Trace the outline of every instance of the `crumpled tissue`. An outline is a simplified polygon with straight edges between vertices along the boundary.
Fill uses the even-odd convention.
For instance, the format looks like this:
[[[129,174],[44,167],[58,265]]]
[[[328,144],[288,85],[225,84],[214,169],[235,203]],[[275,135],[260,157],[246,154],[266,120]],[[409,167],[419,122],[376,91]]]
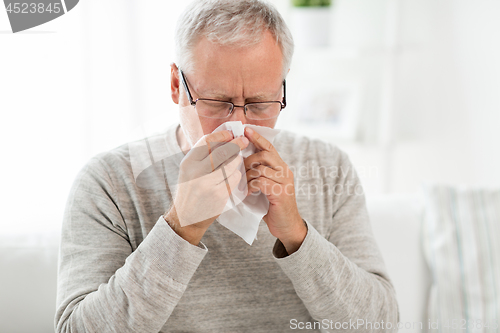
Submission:
[[[246,176],[245,165],[241,162],[240,169],[242,177],[237,187],[231,191],[231,196],[218,219],[218,222],[245,240],[250,246],[256,238],[257,239],[258,228],[261,220],[267,214],[269,207],[269,202],[266,196],[262,193],[246,196],[248,190]],[[213,131],[215,132],[226,130],[232,131],[234,138],[244,136],[244,129],[248,127],[254,130],[265,138],[270,142],[273,143],[275,137],[281,130],[249,124],[244,124],[240,121],[231,121],[223,123]],[[246,158],[259,150],[250,142],[247,148],[239,153],[242,158]]]

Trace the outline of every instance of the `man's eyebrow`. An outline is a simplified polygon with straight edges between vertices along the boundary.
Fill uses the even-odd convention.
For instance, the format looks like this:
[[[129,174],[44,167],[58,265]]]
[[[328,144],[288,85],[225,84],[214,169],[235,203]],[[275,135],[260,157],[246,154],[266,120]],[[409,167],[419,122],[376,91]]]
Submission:
[[[275,93],[265,93],[261,92],[263,93],[258,93],[251,97],[247,98],[247,100],[270,100],[277,94]]]

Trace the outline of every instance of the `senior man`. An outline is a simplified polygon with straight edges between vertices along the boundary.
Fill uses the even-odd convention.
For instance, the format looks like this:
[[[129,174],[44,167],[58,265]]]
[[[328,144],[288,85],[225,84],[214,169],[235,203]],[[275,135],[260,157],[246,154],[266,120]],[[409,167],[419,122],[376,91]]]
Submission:
[[[157,147],[164,147],[164,153],[170,157],[161,161],[160,177],[153,177],[155,186],[142,186],[134,173],[130,144],[94,157],[77,177],[68,200],[62,233],[55,325],[57,332],[278,332],[297,329],[359,331],[385,331],[397,325],[398,313],[394,292],[372,233],[359,180],[346,154],[335,146],[282,131],[272,144],[255,131],[247,130],[244,137],[234,138],[230,131],[212,132],[224,122],[233,121],[273,128],[280,113],[286,105],[285,82],[293,52],[292,37],[281,16],[270,4],[258,0],[210,0],[193,2],[180,17],[176,32],[177,62],[171,65],[171,97],[180,109],[180,125],[170,127],[165,133],[145,139],[150,153]],[[246,177],[250,195],[262,192],[269,202],[269,208],[259,227],[257,240],[250,246],[215,220],[242,177]],[[243,160],[237,154],[251,143],[258,151]],[[239,173],[239,164],[244,162],[246,175]],[[185,215],[195,219],[182,224]]]

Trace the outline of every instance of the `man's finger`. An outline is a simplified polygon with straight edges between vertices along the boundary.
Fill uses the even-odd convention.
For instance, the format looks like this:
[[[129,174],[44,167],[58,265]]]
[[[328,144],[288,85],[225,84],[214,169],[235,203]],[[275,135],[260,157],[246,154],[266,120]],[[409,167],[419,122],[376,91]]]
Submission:
[[[204,166],[204,169],[210,169],[210,171],[214,171],[225,162],[233,159],[237,156],[240,151],[240,147],[236,144],[232,142],[227,142],[229,143],[224,144],[213,150],[211,154],[206,157],[202,162]]]
[[[222,130],[224,131],[220,131],[209,134],[205,136],[205,140],[211,152],[219,146],[234,139],[233,133],[231,131],[227,130]]]
[[[230,194],[238,185],[240,181],[243,176],[239,170],[234,170],[233,172],[229,172],[229,170],[226,170],[226,178],[224,181],[228,187],[228,190]],[[219,185],[223,182],[220,183],[216,185]]]
[[[192,148],[188,154],[193,160],[201,161],[209,155],[213,151],[219,146],[232,140],[233,136],[232,131],[224,130],[206,135],[201,138]]]
[[[220,169],[224,169],[224,174],[225,172],[227,176],[235,172],[240,172],[240,166],[243,162],[242,157],[238,154],[221,164],[215,171],[217,171]]]
[[[245,136],[250,140],[248,141],[252,142],[257,149],[271,152],[275,150],[274,146],[266,139],[255,131],[248,127],[246,127],[245,130]]]
[[[261,151],[251,155],[245,158],[245,168],[247,171],[260,165],[264,165],[273,169],[278,170],[277,167],[282,165],[283,163],[281,159],[277,154],[271,153],[267,151]]]
[[[249,193],[251,192],[252,193],[260,191],[262,193],[267,196],[272,195],[274,194],[272,190],[272,188],[276,183],[269,179],[261,177],[254,179],[248,183]]]
[[[287,180],[284,176],[283,172],[277,172],[277,171],[265,166],[261,165],[260,165],[256,167],[248,170],[246,173],[247,182],[249,182],[253,180],[254,179],[261,177],[266,178],[280,184],[284,183]]]
[[[203,162],[206,167],[210,167],[210,170],[213,171],[217,169],[227,161],[232,159],[242,150],[248,146],[248,139],[244,137],[239,137],[230,141],[232,142],[225,143],[214,149],[210,155],[205,158]]]

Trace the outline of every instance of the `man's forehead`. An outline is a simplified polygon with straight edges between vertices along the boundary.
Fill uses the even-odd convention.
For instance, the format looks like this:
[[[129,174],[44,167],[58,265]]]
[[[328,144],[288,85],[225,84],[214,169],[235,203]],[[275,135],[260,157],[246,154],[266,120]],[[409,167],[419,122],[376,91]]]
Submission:
[[[198,95],[207,98],[217,99],[228,98],[262,99],[273,98],[281,91],[283,69],[281,51],[273,35],[269,32],[265,32],[260,42],[252,46],[230,45],[223,45],[210,41],[206,38],[201,38],[193,49],[193,59],[188,80],[197,90]]]

